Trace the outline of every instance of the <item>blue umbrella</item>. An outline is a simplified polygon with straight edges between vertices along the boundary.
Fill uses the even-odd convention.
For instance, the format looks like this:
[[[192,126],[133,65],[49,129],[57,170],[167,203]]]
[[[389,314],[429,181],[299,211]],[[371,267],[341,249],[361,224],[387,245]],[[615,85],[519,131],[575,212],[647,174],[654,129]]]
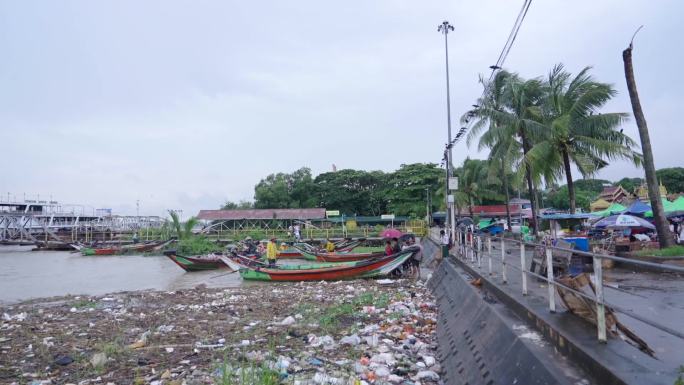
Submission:
[[[646,220],[642,218],[630,215],[621,214],[619,215],[615,215],[609,216],[600,220],[593,225],[593,227],[598,228],[640,228],[655,229],[655,226]]]

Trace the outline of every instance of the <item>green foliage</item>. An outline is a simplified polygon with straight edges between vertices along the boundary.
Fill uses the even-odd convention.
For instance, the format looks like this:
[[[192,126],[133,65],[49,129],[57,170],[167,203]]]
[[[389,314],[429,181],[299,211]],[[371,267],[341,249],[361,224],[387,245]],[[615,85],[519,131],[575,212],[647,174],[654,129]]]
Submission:
[[[607,180],[597,179],[580,179],[573,182],[576,190],[581,190],[595,194],[596,197],[603,191],[604,185],[611,185],[611,182]]]
[[[253,202],[241,200],[241,201],[237,203],[230,201],[226,201],[222,207],[220,208],[223,210],[247,209],[251,209],[255,207]]]
[[[387,175],[380,171],[364,171],[348,169],[332,172],[322,173],[314,179],[317,206],[337,210],[348,215],[380,215],[386,213],[387,205],[384,195]]]
[[[684,258],[684,246],[678,246],[673,246],[662,249],[646,249],[638,251],[636,254],[642,256],[670,257],[679,257]]]
[[[490,173],[490,166],[488,160],[482,160],[466,158],[464,161],[463,166],[457,169],[456,173],[459,177],[459,185],[456,195],[457,203],[461,203],[470,207],[474,205],[481,204],[485,200],[491,202],[502,203],[503,197],[500,193],[500,186],[501,182],[495,174]]]
[[[439,168],[436,164],[430,163],[416,163],[414,164],[402,164],[398,170],[393,173],[387,175],[384,196],[388,204],[388,212],[403,216],[418,217],[424,217],[426,214],[426,204],[427,194],[426,189],[430,192],[431,200],[435,203],[441,203],[444,198],[439,189],[444,182],[444,171]]]
[[[546,198],[546,206],[562,210],[568,210],[570,207],[568,187],[565,185],[554,191],[550,192]],[[581,208],[586,212],[588,212],[592,201],[594,201],[597,194],[592,191],[589,191],[581,189],[575,189],[576,199],[576,207]]]
[[[185,237],[179,240],[177,244],[177,252],[182,255],[199,255],[211,253],[215,252],[219,252],[222,250],[220,245],[213,241],[206,238],[202,236],[191,236],[189,237]]]
[[[182,223],[176,211],[169,210],[169,214],[171,218],[171,223],[172,227],[175,231],[176,237],[180,240],[187,238],[191,238],[193,234],[192,231],[195,226],[200,222],[196,217],[189,218],[186,222]]]
[[[666,168],[660,169],[656,171],[656,175],[660,181],[666,188],[669,193],[675,193],[684,192],[684,168],[680,167],[675,167],[671,168]]]
[[[313,179],[309,168],[304,167],[289,174],[283,173],[271,174],[259,182],[255,187],[255,208],[305,208],[316,207]]]

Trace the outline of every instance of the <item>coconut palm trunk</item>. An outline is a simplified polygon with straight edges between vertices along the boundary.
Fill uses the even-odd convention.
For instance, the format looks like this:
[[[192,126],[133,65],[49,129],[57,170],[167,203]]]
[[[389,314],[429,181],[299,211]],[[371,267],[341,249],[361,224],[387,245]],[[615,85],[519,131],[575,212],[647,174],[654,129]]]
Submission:
[[[508,182],[506,174],[505,162],[503,158],[501,160],[501,173],[502,183],[505,195],[505,202],[507,221],[507,226],[510,232],[512,226],[511,221],[510,207],[509,206],[510,199],[508,187]]]
[[[660,196],[659,185],[657,179],[649,133],[644,114],[641,107],[633,71],[632,58],[632,42],[629,47],[623,51],[624,70],[632,107],[640,136],[647,187],[653,213],[660,248],[666,248],[674,245],[674,240],[669,231],[669,225],[665,216],[664,210]]]
[[[566,179],[568,190],[570,210],[570,214],[575,214],[576,210],[576,199],[574,185],[572,177],[571,166],[569,155],[566,149],[561,150],[563,160]]]
[[[537,234],[537,214],[536,189],[535,189],[529,164],[525,164],[525,177],[527,181],[529,195],[530,197],[531,211],[532,217],[531,224],[533,224],[532,229],[533,236]],[[520,129],[518,133],[521,139],[523,150],[523,155],[525,155],[531,150],[531,145],[525,133],[524,129]]]

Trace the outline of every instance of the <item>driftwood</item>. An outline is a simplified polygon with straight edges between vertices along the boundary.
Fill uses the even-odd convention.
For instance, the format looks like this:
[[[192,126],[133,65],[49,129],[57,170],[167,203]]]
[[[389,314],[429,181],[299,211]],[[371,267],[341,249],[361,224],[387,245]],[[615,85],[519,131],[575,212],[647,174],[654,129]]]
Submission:
[[[557,285],[556,289],[564,305],[570,313],[577,315],[594,325],[597,325],[597,308],[596,301],[577,294]],[[647,343],[624,325],[619,322],[613,310],[606,306],[605,309],[605,315],[606,329],[608,334],[613,337],[624,336],[628,342],[632,343],[642,351],[654,357],[655,355],[654,351],[649,347]],[[584,293],[590,297],[595,297],[595,287],[588,275],[583,273],[574,277],[564,276],[557,278],[558,282],[578,292]]]

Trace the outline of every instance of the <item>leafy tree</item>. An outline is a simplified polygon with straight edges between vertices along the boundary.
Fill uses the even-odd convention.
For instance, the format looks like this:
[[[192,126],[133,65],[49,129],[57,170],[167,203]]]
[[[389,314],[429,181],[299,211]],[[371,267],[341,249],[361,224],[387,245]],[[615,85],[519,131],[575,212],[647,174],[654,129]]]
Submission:
[[[576,189],[590,192],[597,196],[603,191],[604,186],[612,185],[610,181],[601,179],[580,179],[573,182]]]
[[[181,222],[177,212],[169,209],[169,213],[172,222],[172,226],[176,233],[178,239],[184,239],[192,237],[192,231],[199,221],[196,217],[191,217],[185,222]]]
[[[314,179],[315,191],[315,201],[317,206],[340,211],[348,215],[379,215],[387,211],[387,200],[384,196],[386,175],[380,171],[364,171],[348,169],[332,172],[322,173]]]
[[[222,207],[220,208],[223,210],[229,210],[246,209],[250,209],[254,208],[254,204],[253,202],[241,200],[241,201],[237,203],[230,201],[226,201]]]
[[[416,163],[414,164],[402,164],[399,169],[392,173],[387,175],[384,193],[388,206],[388,211],[397,215],[416,217],[422,217],[426,215],[426,207],[427,192],[429,190],[432,202],[441,202],[444,198],[440,189],[441,185],[444,180],[444,171],[439,168],[437,164],[429,163]]]
[[[631,138],[616,129],[627,117],[627,113],[598,113],[599,109],[615,95],[616,91],[608,84],[597,82],[588,74],[590,67],[586,67],[573,78],[569,72],[565,71],[561,63],[553,68],[544,84],[541,110],[544,130],[536,131],[535,144],[525,157],[538,168],[550,168],[557,178],[565,174],[569,195],[570,213],[575,213],[575,187],[572,177],[572,163],[576,166],[580,173],[586,178],[607,165],[610,159],[630,159],[638,166],[641,162],[641,155],[634,151],[636,144]]]
[[[473,216],[472,208],[476,204],[482,203],[484,199],[501,199],[501,195],[497,192],[500,181],[489,173],[490,168],[488,160],[481,160],[466,158],[462,167],[458,169],[459,183],[457,194],[461,196],[461,200],[467,202],[469,209],[470,216]]]
[[[553,208],[563,210],[569,210],[570,206],[569,193],[567,185],[564,185],[556,190],[549,192],[547,198],[546,196],[547,205]],[[591,202],[595,199],[596,195],[594,192],[581,189],[576,189],[576,206],[586,211],[589,211]]]
[[[666,188],[669,193],[675,193],[684,192],[684,168],[680,167],[675,167],[671,168],[666,168],[660,169],[656,171],[656,175],[658,179]]]
[[[290,174],[283,173],[271,174],[261,180],[255,187],[255,197],[254,208],[304,208],[315,207],[316,203],[313,180],[310,168],[302,168]]]

